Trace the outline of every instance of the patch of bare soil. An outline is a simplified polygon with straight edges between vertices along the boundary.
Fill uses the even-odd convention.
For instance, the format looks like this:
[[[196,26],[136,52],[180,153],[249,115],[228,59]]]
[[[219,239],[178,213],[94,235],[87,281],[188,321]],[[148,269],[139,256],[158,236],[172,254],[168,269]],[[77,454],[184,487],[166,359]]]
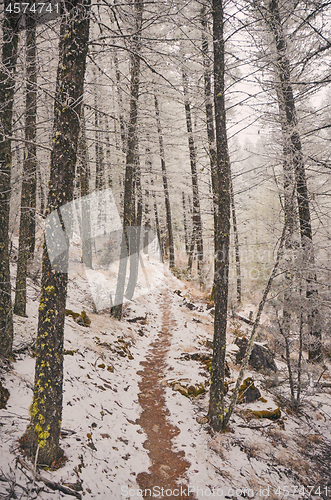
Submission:
[[[148,451],[152,464],[148,472],[140,473],[137,477],[138,486],[144,491],[144,498],[162,498],[173,499],[184,498],[194,500],[193,496],[187,494],[187,488],[185,484],[185,473],[191,464],[185,458],[185,452],[173,451],[171,440],[181,432],[166,419],[169,414],[165,400],[165,389],[161,384],[166,366],[166,355],[171,343],[171,330],[175,323],[171,316],[171,307],[169,295],[165,294],[162,305],[162,329],[160,335],[153,343],[147,360],[141,363],[144,369],[138,373],[142,378],[139,384],[139,402],[143,410],[137,423],[143,428],[147,436],[144,446]]]

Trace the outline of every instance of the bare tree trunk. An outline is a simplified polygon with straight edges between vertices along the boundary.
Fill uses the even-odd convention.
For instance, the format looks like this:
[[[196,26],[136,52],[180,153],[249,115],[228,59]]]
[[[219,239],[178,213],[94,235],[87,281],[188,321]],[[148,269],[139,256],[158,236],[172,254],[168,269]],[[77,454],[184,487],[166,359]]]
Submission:
[[[98,111],[98,100],[95,94],[95,108],[94,112],[95,118],[95,146],[96,168],[96,190],[98,191],[104,189],[104,155],[103,146],[100,140],[102,125],[102,119],[101,115]]]
[[[186,254],[189,255],[189,251],[188,234],[187,222],[186,215],[186,209],[185,196],[184,192],[182,192],[182,196],[183,214],[184,232],[185,248]]]
[[[170,199],[168,187],[168,183],[166,167],[164,150],[162,129],[161,124],[159,107],[158,100],[156,95],[154,95],[155,113],[156,118],[159,141],[162,174],[165,202],[166,212],[167,230],[169,242],[169,266],[171,269],[175,267],[175,262],[174,245],[173,238],[172,221],[171,214]]]
[[[14,97],[18,39],[17,16],[9,13],[6,9],[10,2],[6,0],[4,4],[3,21],[2,29],[3,33],[0,75],[0,188],[0,302],[0,354],[4,356],[10,356],[12,352],[13,334],[13,318],[11,294],[9,250],[9,220],[11,189],[11,177],[12,157],[11,146],[13,105]]]
[[[21,316],[26,316],[26,290],[27,268],[29,259],[33,258],[35,243],[35,222],[36,200],[36,168],[37,164],[35,143],[36,139],[37,97],[36,42],[36,31],[35,20],[27,14],[26,19],[26,53],[27,73],[26,96],[25,125],[25,139],[26,141],[23,165],[23,175],[21,197],[21,209],[18,258],[17,265],[16,288],[14,309],[14,313]]]
[[[163,247],[161,239],[161,233],[159,221],[157,205],[156,200],[155,192],[153,189],[152,193],[153,201],[154,212],[155,222],[155,227],[158,240],[158,242],[160,250],[160,257],[162,264],[163,262]],[[151,179],[151,184],[152,188],[154,185],[154,181],[152,177]],[[150,173],[152,173],[152,170],[150,166]]]
[[[40,204],[40,214],[43,215],[45,214],[45,194],[42,177],[41,172],[39,167],[37,165],[36,178],[37,176],[38,186],[38,192]]]
[[[155,195],[155,193],[153,193],[154,207],[154,211],[155,221],[156,231],[158,239],[159,246],[160,248],[160,252],[161,262],[163,262],[163,248],[161,238],[161,234],[159,221],[157,205]]]
[[[286,120],[286,135],[285,139],[286,145],[294,171],[296,183],[301,243],[307,262],[307,290],[306,295],[309,300],[310,304],[308,316],[308,325],[311,341],[309,347],[309,360],[314,361],[320,361],[322,356],[322,341],[321,324],[317,301],[318,294],[314,269],[314,251],[312,237],[312,230],[310,212],[309,200],[301,142],[297,127],[297,120],[295,103],[291,81],[290,63],[287,54],[287,45],[285,36],[282,25],[279,11],[278,0],[272,0],[269,5],[268,17],[267,20],[275,39],[277,58],[277,62],[275,67],[280,83],[277,93],[281,98],[282,102],[279,105],[283,107]]]
[[[108,117],[109,116],[105,115],[105,133],[106,145],[105,166],[105,175],[106,179],[105,180],[106,184],[110,189],[112,186],[112,177],[111,160],[110,141],[110,137],[109,124]]]
[[[68,275],[64,271],[68,264],[68,249],[64,253],[60,270],[54,263],[52,267],[45,242],[43,251],[41,294],[39,309],[38,331],[36,343],[36,359],[33,401],[30,410],[31,420],[25,433],[20,440],[21,446],[32,460],[38,453],[38,463],[50,466],[62,458],[63,454],[59,444],[62,413],[63,381],[63,338]],[[59,57],[54,112],[54,135],[52,152],[47,214],[57,213],[61,221],[61,229],[67,237],[60,208],[72,200],[80,120],[89,32],[89,17],[90,1],[80,2],[71,0],[65,2],[66,12],[63,16],[60,29]],[[59,244],[54,238],[54,245]]]
[[[115,52],[114,59],[115,73],[116,81],[116,85],[118,101],[119,112],[120,132],[122,146],[122,150],[125,154],[126,152],[127,139],[126,136],[126,130],[123,109],[123,102],[122,93],[120,85],[121,81],[121,74],[119,70],[117,54]]]
[[[215,232],[217,232],[216,224],[217,224],[216,212],[217,198],[216,194],[218,189],[217,158],[217,149],[215,139],[213,108],[212,95],[211,72],[211,63],[209,55],[208,40],[206,32],[208,27],[206,13],[206,6],[203,6],[201,10],[202,38],[202,52],[203,58],[204,80],[205,105],[206,111],[206,122],[207,130],[208,148],[211,170],[211,175],[213,199],[214,227]]]
[[[90,174],[88,152],[85,128],[85,119],[84,108],[82,107],[80,131],[80,136],[78,146],[78,157],[79,155],[78,173],[80,188],[80,197],[86,197],[90,194]],[[90,202],[88,198],[85,198],[83,205],[82,203],[81,226],[82,254],[82,261],[88,268],[92,269],[92,250],[91,227],[90,206]]]
[[[298,360],[297,377],[297,386],[296,403],[296,407],[298,407],[300,402],[301,392],[301,387],[302,368],[303,348],[303,325],[302,310],[300,315],[299,332],[299,356]]]
[[[289,381],[291,396],[291,401],[294,406],[295,403],[295,392],[293,375],[292,370],[292,366],[290,356],[290,338],[289,331],[287,331],[283,330],[282,325],[278,317],[277,318],[280,332],[284,339],[285,345],[285,352],[287,367],[288,369]],[[289,326],[287,321],[283,319],[283,322],[287,328]],[[283,313],[284,315],[284,310]]]
[[[201,283],[202,283],[203,257],[203,243],[202,226],[200,204],[197,169],[196,162],[196,150],[194,141],[190,103],[188,93],[188,77],[183,67],[182,69],[182,74],[186,122],[188,137],[189,152],[190,160],[192,185],[193,199],[193,240],[195,240],[197,248],[197,265]]]
[[[218,182],[217,177],[217,155],[215,139],[214,122],[211,85],[211,67],[209,53],[207,33],[206,35],[208,25],[206,13],[206,6],[202,6],[201,11],[202,39],[203,68],[204,70],[204,89],[205,97],[206,119],[209,154],[211,170],[212,190],[214,194],[217,190],[217,186]],[[240,259],[239,242],[239,238],[237,226],[232,179],[231,180],[230,189],[231,203],[231,207],[233,226],[235,250],[237,286],[237,302],[241,303],[241,291],[242,287],[241,282]],[[214,229],[217,233],[217,219],[215,209],[215,199],[213,200],[214,216]]]
[[[141,186],[141,175],[138,152],[137,154],[137,159],[135,177],[135,190],[137,202],[136,216],[134,224],[130,229],[130,233],[129,237],[130,243],[130,271],[127,288],[124,296],[130,300],[133,298],[135,288],[138,280],[139,262],[141,231],[143,208],[143,202]]]
[[[213,184],[215,211],[215,228],[214,237],[215,259],[214,293],[215,307],[213,354],[211,377],[209,409],[209,421],[214,430],[219,431],[224,425],[224,406],[226,338],[228,291],[229,251],[230,227],[230,186],[231,178],[226,129],[226,119],[224,91],[225,87],[224,76],[225,67],[224,63],[223,12],[223,0],[213,0],[212,4],[213,10],[214,72],[214,97],[216,132],[216,147],[217,153],[216,174],[212,180]]]
[[[240,254],[239,237],[237,223],[234,196],[232,178],[231,180],[230,187],[231,207],[232,219],[232,223],[234,238],[235,255],[236,269],[236,281],[237,303],[239,304],[241,303],[242,293],[241,269],[240,264]]]
[[[127,141],[126,164],[124,187],[123,233],[121,248],[121,253],[117,284],[115,299],[115,304],[112,308],[111,315],[120,320],[122,315],[122,311],[128,255],[130,251],[129,240],[127,230],[134,225],[135,217],[134,181],[137,169],[138,153],[138,106],[140,75],[140,57],[141,33],[143,14],[143,0],[135,0],[134,4],[136,13],[135,21],[136,25],[135,33],[133,37],[133,43],[134,51],[131,56],[131,79],[130,102],[130,114]]]
[[[194,252],[196,240],[195,241],[196,233],[193,228],[190,241],[188,252],[188,271],[191,272],[192,270],[193,263],[194,257]]]
[[[146,179],[146,186],[144,194],[144,217],[143,240],[143,252],[148,255],[149,233],[150,229],[151,231],[150,204],[150,185],[152,185],[152,164],[149,145],[145,149],[145,170],[149,176]],[[149,140],[149,135],[147,132],[147,137]]]

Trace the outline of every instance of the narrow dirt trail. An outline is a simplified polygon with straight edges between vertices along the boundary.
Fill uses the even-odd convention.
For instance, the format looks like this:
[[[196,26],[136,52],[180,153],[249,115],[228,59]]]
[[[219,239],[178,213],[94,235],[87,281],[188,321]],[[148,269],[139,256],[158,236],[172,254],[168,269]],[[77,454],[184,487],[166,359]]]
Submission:
[[[139,386],[140,392],[138,399],[143,410],[138,422],[148,436],[144,446],[148,451],[152,464],[148,472],[140,473],[137,477],[137,481],[141,490],[151,490],[146,492],[143,498],[162,498],[173,499],[183,498],[195,500],[194,496],[188,494],[187,486],[181,484],[190,465],[185,458],[185,453],[172,450],[172,439],[181,432],[167,420],[169,412],[166,406],[165,395],[165,389],[161,384],[166,366],[166,356],[171,343],[171,330],[176,324],[171,317],[171,301],[169,295],[166,291],[163,296],[162,308],[162,327],[160,335],[151,345],[151,349],[147,360],[141,363],[144,369],[137,373],[142,376]],[[164,493],[162,496],[162,488],[164,488]]]

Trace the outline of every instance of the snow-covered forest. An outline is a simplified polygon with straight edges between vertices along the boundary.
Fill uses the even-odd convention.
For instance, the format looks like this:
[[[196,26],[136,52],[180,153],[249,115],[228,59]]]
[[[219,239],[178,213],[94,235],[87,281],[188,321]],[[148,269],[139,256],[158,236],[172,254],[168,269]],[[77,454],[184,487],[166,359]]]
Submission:
[[[1,2],[0,119],[0,499],[115,498],[207,498],[239,499],[330,498],[331,469],[330,209],[330,161],[331,3],[327,0],[58,0],[19,2]]]

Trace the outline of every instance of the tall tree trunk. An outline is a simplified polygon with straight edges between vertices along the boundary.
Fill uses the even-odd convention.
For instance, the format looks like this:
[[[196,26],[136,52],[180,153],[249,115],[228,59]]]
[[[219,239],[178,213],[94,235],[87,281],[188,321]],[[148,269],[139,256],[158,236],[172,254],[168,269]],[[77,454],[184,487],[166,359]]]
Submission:
[[[320,317],[317,304],[318,294],[316,280],[316,276],[314,270],[314,251],[312,237],[312,230],[310,213],[309,198],[306,179],[304,162],[300,137],[297,127],[297,120],[296,109],[291,80],[290,64],[287,54],[287,44],[281,20],[279,9],[278,0],[272,0],[269,5],[268,18],[268,23],[275,39],[277,60],[275,67],[280,83],[279,89],[277,93],[282,99],[281,105],[284,109],[286,120],[286,135],[285,140],[290,157],[290,160],[293,166],[296,183],[297,196],[301,242],[302,247],[307,263],[307,287],[306,296],[310,303],[308,317],[308,327],[311,340],[309,347],[309,360],[314,361],[319,361],[322,356],[322,347],[321,338],[322,338]]]
[[[189,245],[188,252],[188,271],[191,272],[192,270],[193,263],[194,257],[194,251],[196,240],[196,233],[194,230],[194,226],[193,228]]]
[[[237,303],[239,304],[241,303],[242,293],[241,269],[240,262],[240,251],[239,238],[237,222],[233,186],[232,179],[230,179],[230,191],[231,205],[232,223],[234,239],[235,254],[236,270],[236,289]]]
[[[124,187],[123,233],[121,247],[121,252],[116,291],[115,298],[115,304],[112,308],[111,315],[120,320],[122,315],[122,311],[128,255],[130,251],[129,240],[127,230],[134,225],[135,216],[134,181],[137,167],[138,143],[138,107],[140,76],[140,62],[141,34],[143,14],[143,0],[135,0],[135,33],[133,37],[133,46],[134,50],[131,55],[131,74],[130,97],[130,113],[127,140],[126,165]]]
[[[224,415],[225,361],[228,291],[229,251],[230,227],[230,184],[231,178],[226,129],[226,117],[224,91],[225,87],[224,78],[225,67],[224,63],[223,12],[223,0],[213,0],[213,31],[214,53],[214,98],[216,133],[216,142],[217,158],[216,169],[217,175],[213,181],[216,220],[214,237],[215,257],[214,297],[215,303],[214,335],[209,410],[209,420],[214,430],[220,430],[223,425]]]
[[[211,84],[211,74],[207,32],[208,22],[207,24],[206,6],[202,6],[201,11],[202,37],[202,51],[203,57],[204,79],[205,106],[206,110],[206,117],[207,133],[211,171],[212,189],[214,194],[217,190],[217,155],[215,139],[214,123]],[[233,226],[235,251],[236,269],[236,278],[237,302],[241,303],[241,295],[242,287],[240,261],[239,238],[236,217],[232,179],[231,180],[230,189],[232,218]],[[217,232],[217,217],[215,217],[216,213],[214,209],[214,219],[215,232]],[[215,198],[213,201],[213,207],[215,207]]]
[[[184,102],[188,140],[191,171],[193,199],[193,239],[196,243],[197,251],[197,265],[201,282],[202,284],[203,254],[203,242],[202,227],[198,181],[196,155],[196,150],[194,141],[191,112],[191,107],[188,94],[188,77],[183,67],[182,70],[182,74],[184,97]]]
[[[15,85],[15,76],[17,56],[18,35],[17,22],[17,16],[9,13],[6,9],[10,3],[9,0],[5,0],[4,4],[3,21],[2,29],[3,33],[0,75],[0,188],[0,355],[8,356],[12,353],[13,333],[13,318],[11,294],[9,251],[9,220],[11,189],[11,177],[12,157],[11,146],[13,106]]]
[[[291,149],[287,140],[287,123],[283,95],[280,89],[280,84],[276,84],[276,88],[281,126],[284,143],[283,148],[283,167],[284,189],[283,208],[284,212],[285,234],[284,246],[285,248],[285,276],[283,303],[283,316],[281,322],[278,318],[280,332],[284,338],[286,358],[288,369],[291,393],[292,404],[295,406],[298,402],[295,397],[291,362],[289,353],[290,351],[290,337],[293,303],[293,273],[291,268],[293,265],[292,257],[296,247],[295,241],[296,221],[298,217],[295,201],[295,182],[293,168],[291,158]]]
[[[152,192],[153,202],[154,212],[155,222],[155,226],[160,252],[160,259],[163,264],[163,255],[164,255],[162,239],[161,238],[161,233],[159,219],[157,205],[155,193],[154,189]],[[154,184],[154,181],[151,177],[151,185],[153,188]]]
[[[23,164],[23,174],[21,198],[21,209],[18,258],[17,265],[16,288],[14,309],[14,313],[21,316],[26,316],[26,290],[27,268],[29,259],[33,258],[35,243],[35,221],[36,199],[36,168],[37,164],[35,143],[36,139],[37,97],[36,43],[36,28],[35,21],[32,17],[26,16],[26,55],[27,73],[26,96],[25,125],[25,138],[26,142],[24,159]]]
[[[156,95],[154,95],[155,113],[158,134],[162,174],[163,186],[164,190],[165,202],[166,213],[167,229],[169,244],[169,266],[171,269],[175,267],[175,263],[174,244],[173,237],[172,220],[171,213],[170,200],[166,167],[165,158],[162,129],[161,124],[159,106],[158,100]]]
[[[40,209],[40,214],[43,215],[45,214],[45,195],[43,181],[40,169],[37,165],[36,176],[38,183],[38,193],[40,205],[39,211]]]
[[[150,150],[149,145],[145,149],[145,170],[147,174],[146,183],[145,193],[144,198],[144,215],[143,250],[144,254],[148,254],[149,234],[151,229],[150,206],[150,191],[149,184],[153,185],[152,184],[151,180],[152,172],[152,164]],[[149,141],[149,135],[147,132],[147,137]]]
[[[206,6],[203,6],[201,10],[202,38],[202,52],[203,58],[204,80],[205,107],[206,109],[206,122],[207,130],[208,148],[211,170],[211,175],[213,199],[214,227],[215,232],[217,232],[217,226],[216,228],[217,221],[216,212],[217,198],[216,194],[218,190],[217,158],[217,149],[215,139],[212,94],[211,73],[211,67],[209,55],[207,32],[208,22],[207,24]]]
[[[186,215],[186,210],[185,195],[183,190],[182,195],[183,214],[184,231],[185,249],[187,255],[189,255],[189,251],[188,232]]]
[[[83,106],[82,108],[81,118],[80,135],[78,149],[79,162],[78,167],[78,173],[80,189],[80,194],[82,198],[88,196],[90,193],[90,174],[88,152],[86,135],[85,130],[85,116]],[[82,261],[88,268],[92,268],[92,251],[91,228],[90,205],[90,200],[86,198],[82,204],[81,225],[82,255]]]
[[[63,338],[68,275],[64,271],[51,264],[46,243],[43,250],[41,295],[39,309],[38,331],[36,343],[36,359],[33,401],[30,409],[31,421],[20,441],[22,447],[30,458],[34,458],[38,453],[38,463],[50,465],[62,458],[63,453],[59,445],[62,412],[63,376]],[[89,30],[89,18],[90,0],[81,2],[71,0],[65,2],[66,12],[63,16],[60,29],[59,58],[54,113],[54,134],[48,200],[47,214],[57,213],[61,221],[62,229],[67,237],[60,209],[64,205],[72,201],[76,159],[84,81]],[[61,262],[68,264],[68,249]]]
[[[105,132],[106,146],[105,165],[106,169],[105,170],[105,181],[108,188],[112,188],[112,177],[111,160],[112,158],[110,148],[110,137],[109,124],[108,117],[109,116],[105,115]]]
[[[102,129],[102,119],[101,115],[98,111],[97,107],[98,103],[97,97],[95,95],[95,112],[94,110],[95,117],[95,146],[96,168],[96,181],[95,185],[97,191],[102,190],[104,187],[104,155],[103,146],[100,139],[101,134],[100,133]]]
[[[125,294],[126,298],[132,300],[137,282],[138,278],[141,232],[143,209],[143,202],[141,184],[141,173],[138,152],[137,155],[136,160],[135,183],[135,191],[137,203],[135,220],[134,225],[130,229],[129,242],[130,240],[130,270],[128,282]]]
[[[160,259],[162,263],[164,262],[163,255],[164,255],[164,251],[162,242],[160,226],[159,221],[157,205],[156,200],[155,194],[153,191],[154,209],[155,223],[157,238],[158,236],[158,241],[160,252]]]
[[[126,153],[127,139],[126,129],[124,117],[123,106],[123,101],[121,88],[120,83],[121,85],[121,74],[119,68],[117,55],[115,52],[114,59],[115,72],[116,82],[116,86],[118,102],[119,114],[120,129],[120,133],[122,148],[123,153]]]

